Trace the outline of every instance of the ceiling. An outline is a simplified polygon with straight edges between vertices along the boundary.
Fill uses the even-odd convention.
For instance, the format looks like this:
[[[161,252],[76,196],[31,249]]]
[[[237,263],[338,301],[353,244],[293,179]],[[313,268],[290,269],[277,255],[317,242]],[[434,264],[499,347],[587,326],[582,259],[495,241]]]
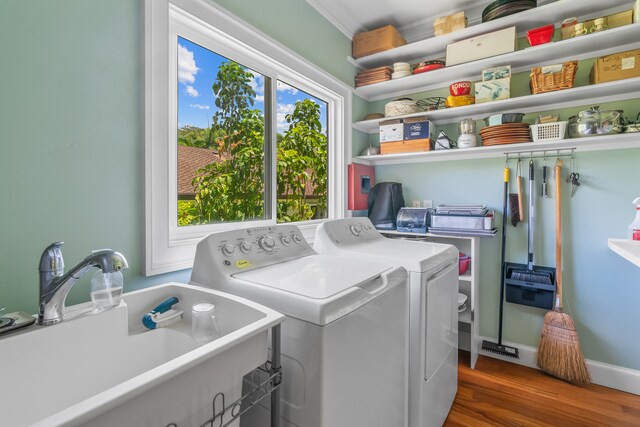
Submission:
[[[390,24],[395,26],[408,42],[419,40],[433,35],[433,22],[437,17],[444,16],[464,10],[470,26],[480,21],[482,10],[494,0],[365,0],[305,0],[349,38],[360,31],[367,31]],[[552,0],[538,0],[538,6],[549,2]]]

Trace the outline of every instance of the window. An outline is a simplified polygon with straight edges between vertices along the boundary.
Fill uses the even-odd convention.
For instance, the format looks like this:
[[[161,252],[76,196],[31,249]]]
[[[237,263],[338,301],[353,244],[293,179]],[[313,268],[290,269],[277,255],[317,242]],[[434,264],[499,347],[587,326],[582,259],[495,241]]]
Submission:
[[[345,216],[345,160],[350,158],[350,126],[351,90],[347,87],[210,2],[199,0],[146,0],[145,53],[145,180],[146,274],[150,275],[191,267],[197,241],[211,232],[233,228],[268,225],[278,222],[296,222],[308,238],[313,238],[317,221]]]

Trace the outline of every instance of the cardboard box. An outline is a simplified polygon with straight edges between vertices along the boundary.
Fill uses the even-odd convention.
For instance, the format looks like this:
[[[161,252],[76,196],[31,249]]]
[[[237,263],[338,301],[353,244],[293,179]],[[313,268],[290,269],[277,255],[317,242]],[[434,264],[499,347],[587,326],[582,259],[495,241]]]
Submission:
[[[401,118],[396,120],[391,120],[380,122],[379,130],[380,142],[384,142],[401,141],[404,139],[404,129],[403,124]]]
[[[371,31],[359,33],[354,36],[352,42],[352,54],[354,58],[358,58],[398,47],[407,44],[405,40],[395,28],[391,25],[387,25],[387,26]]]
[[[516,27],[511,27],[471,38],[454,43],[448,45],[446,51],[446,67],[450,66],[473,61],[506,53],[514,52],[516,47]]]
[[[511,65],[501,66],[482,70],[482,80],[485,81],[506,78],[511,76],[511,68]]]
[[[427,120],[426,116],[421,116],[423,117],[406,118],[403,120],[404,124],[404,140],[424,139],[430,137],[430,125],[429,120]]]
[[[616,28],[622,26],[630,24],[633,22],[633,10],[630,9],[625,11],[609,15],[606,16],[608,29]],[[562,40],[572,38],[574,31],[574,26],[569,26],[567,27],[561,28],[561,36]],[[584,21],[585,27],[589,30],[593,26],[594,20],[589,20]]]
[[[475,103],[477,104],[510,98],[510,77],[501,79],[497,79],[484,82],[477,82],[475,85]]]
[[[640,77],[640,49],[636,49],[630,51],[622,52],[598,58],[594,64],[590,76],[590,80],[592,84],[602,83],[607,82],[637,77]]]
[[[381,143],[380,146],[382,155],[389,154],[393,154],[413,152],[419,152],[430,151],[431,149],[430,138],[425,138],[423,139],[417,139],[402,141]]]
[[[457,96],[449,95],[445,101],[445,106],[448,108],[458,107],[461,106],[470,105],[475,103],[475,95],[461,95]]]
[[[464,11],[443,17],[439,17],[434,20],[434,35],[437,36],[461,30],[467,27],[468,23],[468,19],[465,16],[465,12]]]

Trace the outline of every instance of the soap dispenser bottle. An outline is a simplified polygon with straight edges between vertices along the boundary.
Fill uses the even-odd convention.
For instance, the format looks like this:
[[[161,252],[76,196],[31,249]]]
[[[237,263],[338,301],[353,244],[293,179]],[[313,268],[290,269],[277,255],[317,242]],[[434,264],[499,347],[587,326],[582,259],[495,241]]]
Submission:
[[[632,202],[636,207],[636,215],[634,220],[628,227],[629,231],[628,235],[630,240],[640,241],[640,196]]]

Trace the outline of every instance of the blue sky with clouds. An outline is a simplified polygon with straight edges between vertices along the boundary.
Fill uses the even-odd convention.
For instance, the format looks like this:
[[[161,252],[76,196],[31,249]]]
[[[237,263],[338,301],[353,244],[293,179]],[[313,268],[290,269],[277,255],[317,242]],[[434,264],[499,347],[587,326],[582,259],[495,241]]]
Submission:
[[[215,105],[215,97],[212,88],[220,64],[227,61],[227,59],[180,36],[178,42],[178,127],[181,128],[188,125],[203,128],[210,126],[213,114],[217,109]],[[287,127],[285,116],[293,111],[296,101],[310,98],[320,105],[322,129],[326,131],[326,103],[310,95],[284,83],[279,81],[277,85],[277,102],[278,132],[283,132]],[[254,108],[264,112],[264,78],[259,73],[253,72],[255,76],[251,83],[256,94]]]

